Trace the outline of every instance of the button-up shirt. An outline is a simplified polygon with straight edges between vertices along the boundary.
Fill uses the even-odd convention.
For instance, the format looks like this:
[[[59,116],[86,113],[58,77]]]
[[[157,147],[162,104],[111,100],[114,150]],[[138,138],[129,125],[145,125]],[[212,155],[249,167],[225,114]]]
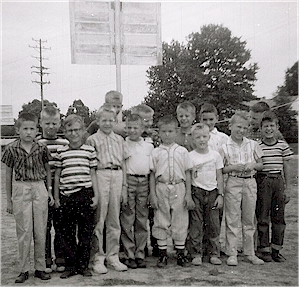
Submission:
[[[220,152],[221,148],[222,145],[226,143],[229,137],[229,136],[222,132],[218,131],[216,127],[211,131],[210,132],[210,138],[208,142],[208,146],[213,150],[219,152]]]

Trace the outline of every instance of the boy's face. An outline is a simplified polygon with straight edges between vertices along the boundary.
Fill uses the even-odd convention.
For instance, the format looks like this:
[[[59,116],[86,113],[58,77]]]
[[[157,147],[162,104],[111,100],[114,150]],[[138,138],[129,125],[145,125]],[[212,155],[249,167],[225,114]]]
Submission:
[[[189,109],[179,108],[177,112],[177,118],[180,124],[180,127],[183,128],[187,128],[191,127],[194,120],[195,120],[195,116],[191,111],[191,109]]]
[[[118,115],[119,114],[121,110],[123,105],[122,106],[122,102],[114,100],[107,100],[106,103],[112,105],[116,110],[116,115]]]
[[[20,126],[21,127],[16,128],[17,133],[19,134],[20,138],[23,142],[29,143],[33,141],[35,138],[37,134],[37,123],[33,121],[23,121]]]
[[[153,113],[149,112],[151,113],[139,112],[138,114],[143,120],[144,129],[147,131],[153,124]]]
[[[177,131],[177,127],[172,123],[168,124],[164,124],[160,126],[159,131],[159,135],[163,144],[168,145],[174,143],[176,138]]]
[[[128,121],[126,125],[126,129],[128,136],[131,141],[138,141],[144,130],[142,126],[142,122],[141,124],[140,121]]]
[[[99,125],[99,129],[104,133],[108,135],[109,134],[110,134],[112,130],[114,125],[115,125],[115,117],[114,113],[107,111],[103,111],[101,115],[97,121],[98,125]]]
[[[231,135],[232,139],[236,142],[241,142],[246,134],[248,130],[249,124],[250,123],[246,120],[240,117],[236,117],[236,118],[234,122],[235,123],[229,124],[229,128],[231,131]]]
[[[202,122],[208,125],[209,127],[209,131],[212,131],[214,129],[215,125],[218,120],[218,118],[216,114],[212,112],[205,112],[200,115],[200,122]]]
[[[262,137],[264,138],[271,139],[275,138],[275,136],[278,131],[278,125],[275,121],[271,121],[265,120],[267,121],[263,121],[261,128]]]
[[[250,110],[249,114],[249,118],[250,124],[252,127],[253,128],[257,128],[255,129],[259,128],[260,120],[263,112],[254,112]]]
[[[43,133],[43,137],[50,138],[56,138],[58,130],[60,127],[61,123],[59,114],[57,114],[53,116],[48,115],[47,113],[43,113],[40,121],[40,125],[42,129]]]
[[[83,134],[84,136],[84,131],[81,124],[82,123],[76,122],[70,125],[65,128],[65,136],[72,146],[81,146],[82,142]]]
[[[201,150],[205,150],[208,146],[208,142],[210,138],[209,130],[208,128],[204,129],[206,128],[202,129],[198,129],[194,131],[192,135],[192,139],[194,143],[195,144],[197,149]]]

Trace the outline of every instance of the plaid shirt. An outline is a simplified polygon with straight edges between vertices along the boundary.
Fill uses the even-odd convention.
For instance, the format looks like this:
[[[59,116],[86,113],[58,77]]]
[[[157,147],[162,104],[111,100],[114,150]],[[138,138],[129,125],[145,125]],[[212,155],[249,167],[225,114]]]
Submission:
[[[45,163],[48,163],[50,158],[50,154],[47,148],[44,144],[34,141],[30,153],[28,153],[22,148],[20,139],[18,139],[8,145],[5,151],[1,160],[4,163],[9,167],[14,169],[15,173],[15,180],[20,181],[36,181],[45,180],[47,173],[45,167]]]

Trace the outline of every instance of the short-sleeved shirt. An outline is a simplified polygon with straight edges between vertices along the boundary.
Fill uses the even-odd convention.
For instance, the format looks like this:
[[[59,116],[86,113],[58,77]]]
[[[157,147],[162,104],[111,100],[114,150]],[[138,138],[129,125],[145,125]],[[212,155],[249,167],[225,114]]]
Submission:
[[[263,156],[263,152],[257,141],[252,140],[244,137],[241,146],[232,140],[231,135],[225,144],[222,145],[220,153],[223,159],[224,166],[229,165],[243,164],[247,164],[255,162]],[[252,170],[248,173],[239,173],[234,171],[229,174],[235,176],[249,176],[254,174]]]
[[[15,173],[15,180],[20,181],[37,181],[46,180],[47,173],[46,171],[45,164],[48,164],[50,158],[50,154],[47,148],[44,144],[34,141],[31,149],[29,153],[21,146],[21,141],[22,140],[18,139],[8,145],[5,150],[1,160],[4,163],[9,167],[14,169]]]
[[[247,138],[255,141],[260,141],[262,138],[261,130],[259,128],[255,128],[250,126],[248,129]],[[279,131],[277,131],[275,137],[280,140],[285,140],[281,132]]]
[[[104,133],[99,129],[96,133],[88,137],[86,144],[91,146],[95,148],[97,156],[98,162],[98,169],[102,169],[113,166],[120,166],[121,168],[123,162],[125,158],[124,144],[124,140],[121,136],[114,133],[113,131],[108,135]]]
[[[186,148],[188,151],[192,151],[193,150],[192,141],[192,136],[191,132],[189,133],[184,133],[180,128],[177,133],[175,141],[177,144],[182,146]]]
[[[213,150],[209,148],[208,153],[202,154],[199,153],[195,150],[189,152],[190,158],[192,162],[193,166],[192,175],[192,185],[203,189],[208,191],[212,191],[218,187],[217,182],[217,170],[224,168],[222,157],[218,152]]]
[[[127,174],[144,175],[146,175],[150,173],[150,155],[154,148],[152,144],[145,142],[145,141],[141,136],[139,141],[132,141],[127,137],[125,140],[125,161]]]
[[[291,159],[293,154],[289,146],[286,142],[282,140],[278,140],[275,144],[269,145],[263,142],[264,141],[259,141],[259,144],[264,154],[262,157],[263,167],[262,172],[275,173],[279,173],[283,171],[283,161]]]
[[[97,169],[97,161],[95,149],[93,147],[83,144],[80,148],[74,149],[67,145],[58,148],[55,160],[55,167],[61,169],[60,181],[59,185],[60,193],[64,195],[68,195],[79,191],[83,188],[87,188],[92,187],[92,181],[90,171],[92,169]]]
[[[125,122],[116,122],[113,128],[114,133],[115,133],[123,137],[126,137],[125,126]],[[90,135],[91,135],[95,134],[98,130],[99,128],[99,126],[96,120],[92,121],[86,130]]]
[[[188,153],[187,149],[175,143],[170,146],[167,146],[162,144],[158,147],[153,150],[151,154],[150,168],[155,174],[156,179],[159,179],[159,181],[172,183],[173,182],[177,182],[181,180],[186,180],[186,171],[192,169],[193,166]]]
[[[229,137],[229,136],[222,132],[218,131],[216,127],[211,131],[210,132],[210,138],[208,142],[208,146],[213,150],[220,152],[221,148],[222,145],[226,143]]]

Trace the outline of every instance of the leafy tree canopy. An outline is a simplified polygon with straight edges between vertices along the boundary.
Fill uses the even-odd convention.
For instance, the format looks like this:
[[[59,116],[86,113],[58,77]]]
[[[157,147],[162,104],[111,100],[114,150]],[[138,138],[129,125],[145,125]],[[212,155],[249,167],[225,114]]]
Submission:
[[[40,119],[40,115],[42,108],[41,101],[37,99],[35,99],[31,102],[26,103],[28,104],[24,104],[22,105],[22,109],[19,113],[19,114],[22,112],[29,112],[35,115]],[[44,100],[44,106],[51,105],[53,105],[57,107],[57,105],[55,102],[51,102],[47,100]]]
[[[77,114],[81,116],[84,119],[85,125],[89,125],[91,122],[92,121],[91,116],[95,114],[94,112],[90,113],[89,108],[86,106],[85,106],[81,99],[77,100],[74,100],[72,105],[69,106],[66,116],[70,115],[71,114]]]

